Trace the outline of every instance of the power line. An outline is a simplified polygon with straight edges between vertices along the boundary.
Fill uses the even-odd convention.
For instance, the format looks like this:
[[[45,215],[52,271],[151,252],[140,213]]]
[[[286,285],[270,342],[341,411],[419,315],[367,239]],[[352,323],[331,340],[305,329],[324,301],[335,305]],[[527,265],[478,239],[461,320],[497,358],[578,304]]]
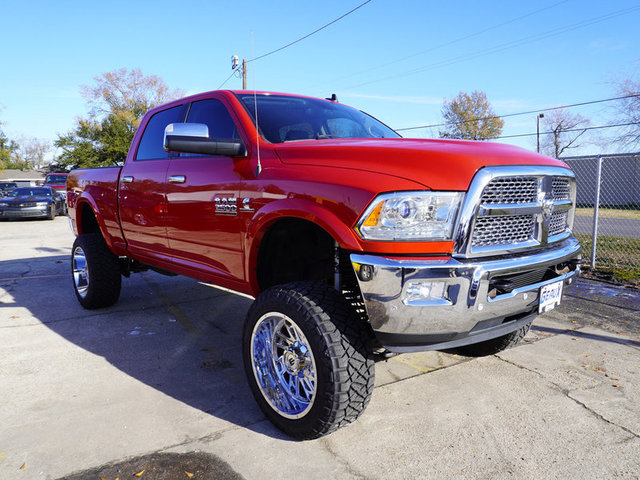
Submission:
[[[640,125],[640,122],[631,122],[625,123],[618,124],[589,127],[578,128],[562,130],[561,133],[572,132],[584,132],[584,131],[601,129],[619,127],[629,126],[636,125]],[[492,139],[499,139],[512,138],[532,136],[536,136],[537,132],[533,133],[521,134],[514,135],[510,135],[495,137],[490,138]],[[546,132],[540,132],[540,135],[554,134],[555,132],[551,131]]]
[[[233,68],[232,72],[227,78],[217,89],[218,90],[220,90],[231,78],[238,70],[240,68],[239,66],[234,68]]]
[[[428,48],[419,52],[411,54],[384,64],[379,64],[373,67],[357,72],[337,78],[335,81],[343,80],[348,78],[375,70],[388,67],[404,61],[460,42],[483,34],[534,15],[546,10],[552,9],[559,5],[567,2],[569,0],[562,0],[553,4],[530,12],[525,14],[480,30]]]
[[[386,77],[372,80],[348,87],[346,88],[356,88],[387,80],[390,80],[415,74],[438,68],[447,66],[499,52],[531,43],[584,27],[598,23],[639,10],[640,6],[627,8],[562,27],[557,28],[502,44],[472,53],[462,55],[448,60],[444,60],[430,65],[409,71]]]
[[[362,3],[356,7],[344,14],[319,28],[304,36],[292,42],[274,50],[254,58],[246,61],[251,62],[256,61],[271,55],[287,48],[315,34],[337,22],[361,8],[373,0],[367,0]]]
[[[264,54],[245,61],[248,63],[256,61],[276,53],[296,44],[306,39],[328,27],[332,25],[361,8],[373,0],[367,0],[365,1],[346,13],[328,23],[296,40],[276,49]],[[217,89],[221,89],[241,67],[239,64],[238,66],[234,68],[229,76]]]
[[[628,98],[640,97],[640,93],[591,101],[583,102],[555,107],[546,108],[527,111],[509,114],[474,118],[461,122],[453,122],[427,125],[410,127],[395,129],[397,131],[405,131],[426,128],[432,128],[467,123],[504,118],[526,115],[537,113],[557,110],[600,103],[625,99]]]

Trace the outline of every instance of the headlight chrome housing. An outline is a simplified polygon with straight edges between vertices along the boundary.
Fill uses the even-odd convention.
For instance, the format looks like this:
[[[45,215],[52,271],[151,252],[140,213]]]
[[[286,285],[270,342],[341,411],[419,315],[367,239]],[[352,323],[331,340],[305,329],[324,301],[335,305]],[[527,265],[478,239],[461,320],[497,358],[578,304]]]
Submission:
[[[453,235],[453,229],[464,194],[463,192],[449,192],[418,191],[414,192],[399,192],[383,194],[376,197],[357,222],[356,230],[361,237],[366,240],[383,241],[436,241],[451,240]]]

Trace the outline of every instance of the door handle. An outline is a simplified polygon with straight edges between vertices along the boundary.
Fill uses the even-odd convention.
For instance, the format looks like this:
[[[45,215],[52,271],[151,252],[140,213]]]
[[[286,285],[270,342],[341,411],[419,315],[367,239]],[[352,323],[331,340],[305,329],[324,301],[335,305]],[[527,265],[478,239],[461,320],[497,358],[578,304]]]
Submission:
[[[121,182],[126,183],[132,183],[134,179],[134,177],[130,176],[123,176],[125,177],[121,177]]]
[[[186,176],[182,175],[173,175],[168,178],[168,182],[173,183],[185,183],[186,181]]]

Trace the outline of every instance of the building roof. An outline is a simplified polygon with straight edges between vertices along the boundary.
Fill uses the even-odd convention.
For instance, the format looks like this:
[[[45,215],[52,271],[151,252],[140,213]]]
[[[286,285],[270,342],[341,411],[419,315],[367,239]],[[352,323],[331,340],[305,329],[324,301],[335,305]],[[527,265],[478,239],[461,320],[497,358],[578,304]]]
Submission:
[[[27,170],[9,169],[0,170],[0,180],[8,181],[19,180],[44,180],[46,174],[40,171],[36,170]]]

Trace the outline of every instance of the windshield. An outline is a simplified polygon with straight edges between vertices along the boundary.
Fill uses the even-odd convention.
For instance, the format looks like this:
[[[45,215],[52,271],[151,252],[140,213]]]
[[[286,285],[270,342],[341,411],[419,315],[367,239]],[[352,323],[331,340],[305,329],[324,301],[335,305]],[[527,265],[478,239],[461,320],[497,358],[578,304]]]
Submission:
[[[257,104],[258,125],[260,133],[264,139],[272,143],[279,143],[311,139],[348,138],[399,138],[397,133],[371,116],[355,109],[333,102],[310,98],[286,96],[282,95],[250,94],[238,94],[237,96],[255,122],[255,111],[254,98]]]
[[[50,188],[17,188],[11,192],[10,196],[14,197],[23,196],[52,196],[52,192]]]
[[[45,184],[63,185],[66,184],[67,175],[47,175],[45,182]]]

